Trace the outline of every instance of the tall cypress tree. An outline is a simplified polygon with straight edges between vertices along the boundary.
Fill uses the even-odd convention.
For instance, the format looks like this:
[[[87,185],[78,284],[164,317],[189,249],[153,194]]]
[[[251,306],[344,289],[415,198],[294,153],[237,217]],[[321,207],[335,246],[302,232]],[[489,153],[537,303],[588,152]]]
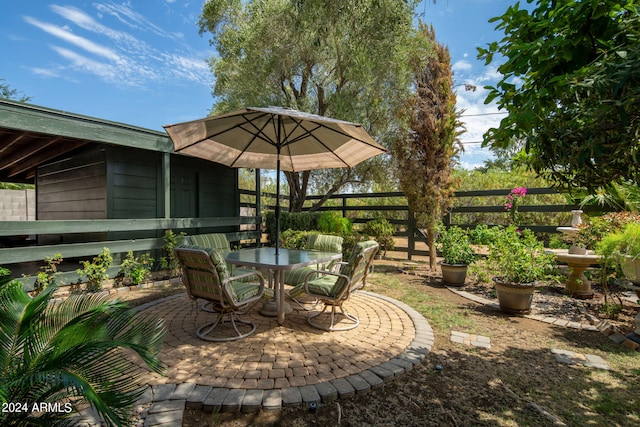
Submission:
[[[463,147],[458,138],[463,130],[456,108],[456,95],[453,89],[453,74],[450,64],[450,55],[447,46],[437,43],[434,28],[420,23],[418,37],[424,39],[424,46],[433,46],[433,50],[426,49],[418,50],[409,60],[413,71],[415,94],[399,114],[407,119],[407,130],[401,134],[392,145],[391,151],[396,162],[400,187],[407,197],[409,206],[415,215],[418,227],[426,228],[430,257],[430,267],[434,268],[436,260],[435,242],[436,230],[444,213],[450,208],[453,202],[452,196],[455,189],[455,182],[452,173]]]

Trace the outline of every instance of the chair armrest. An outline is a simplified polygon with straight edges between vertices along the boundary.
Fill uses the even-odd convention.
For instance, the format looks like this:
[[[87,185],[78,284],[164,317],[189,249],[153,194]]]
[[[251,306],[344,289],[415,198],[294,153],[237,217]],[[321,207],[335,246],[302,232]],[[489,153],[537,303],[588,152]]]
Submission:
[[[230,283],[237,281],[245,277],[253,276],[257,276],[260,283],[259,285],[259,289],[257,298],[261,298],[265,288],[265,281],[261,273],[257,271],[253,272],[249,272],[230,277],[229,277],[222,282],[222,286],[227,294],[231,294],[229,287]]]

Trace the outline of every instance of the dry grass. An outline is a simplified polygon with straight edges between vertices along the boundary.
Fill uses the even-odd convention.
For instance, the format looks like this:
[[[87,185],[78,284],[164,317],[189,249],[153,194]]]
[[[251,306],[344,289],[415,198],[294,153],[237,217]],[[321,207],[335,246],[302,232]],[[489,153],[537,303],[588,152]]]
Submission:
[[[425,278],[399,273],[396,267],[376,265],[376,273],[371,275],[368,290],[393,297],[412,306],[426,317],[434,330],[436,339],[433,349],[424,362],[412,371],[366,394],[321,405],[312,413],[306,408],[286,408],[278,412],[250,414],[211,414],[190,410],[185,413],[184,426],[368,426],[572,426],[640,426],[640,407],[637,400],[640,387],[640,354],[615,344],[600,333],[560,328],[520,317],[510,317],[496,310],[465,300],[441,286],[437,275]],[[599,355],[609,363],[613,370],[607,371],[558,363],[550,352],[552,348]],[[450,343],[449,336],[452,330],[468,332],[491,337],[491,350],[486,350]]]

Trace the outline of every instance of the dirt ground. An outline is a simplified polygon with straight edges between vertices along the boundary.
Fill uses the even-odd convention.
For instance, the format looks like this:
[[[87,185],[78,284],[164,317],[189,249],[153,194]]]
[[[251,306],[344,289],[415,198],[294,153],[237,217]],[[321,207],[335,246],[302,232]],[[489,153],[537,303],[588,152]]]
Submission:
[[[436,339],[432,350],[424,362],[411,371],[367,393],[321,405],[315,410],[305,407],[285,408],[277,412],[261,412],[254,414],[215,414],[192,410],[186,410],[182,426],[400,426],[625,426],[640,425],[640,410],[637,403],[640,378],[640,354],[613,343],[601,333],[557,327],[545,323],[516,316],[509,316],[492,307],[478,304],[461,297],[444,287],[437,275],[404,274],[398,271],[396,261],[377,268],[371,278],[368,290],[399,299],[411,292],[421,298],[416,309],[424,314],[434,330]],[[558,363],[551,352],[552,348],[570,350],[578,353],[600,355],[612,365],[612,371]],[[543,301],[543,309],[571,319],[583,316],[586,310],[598,313],[596,305],[567,310],[558,302],[567,301],[568,297],[551,293]],[[488,336],[492,342],[489,350],[452,343],[448,337],[453,330]],[[616,321],[621,325],[627,324],[639,310],[631,298],[627,304],[628,308]],[[492,292],[477,285],[469,285],[467,290],[490,296]],[[385,287],[385,281],[397,280],[402,285],[394,288]]]

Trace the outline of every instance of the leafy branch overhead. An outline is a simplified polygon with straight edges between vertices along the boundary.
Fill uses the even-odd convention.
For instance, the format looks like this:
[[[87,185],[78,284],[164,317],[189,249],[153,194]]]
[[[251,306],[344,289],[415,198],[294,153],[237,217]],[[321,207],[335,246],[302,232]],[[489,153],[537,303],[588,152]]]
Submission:
[[[496,85],[487,87],[489,91],[485,103],[496,102],[499,108],[510,113],[497,128],[490,129],[485,135],[485,144],[493,148],[507,148],[514,141],[524,141],[529,164],[539,173],[556,184],[593,189],[626,180],[638,183],[640,176],[640,163],[638,159],[640,148],[640,7],[636,0],[569,0],[560,2],[553,0],[528,0],[533,6],[521,8],[519,2],[509,7],[504,14],[491,20],[506,35],[501,40],[479,49],[479,58],[484,59],[487,65],[504,60],[497,68],[503,77]]]

